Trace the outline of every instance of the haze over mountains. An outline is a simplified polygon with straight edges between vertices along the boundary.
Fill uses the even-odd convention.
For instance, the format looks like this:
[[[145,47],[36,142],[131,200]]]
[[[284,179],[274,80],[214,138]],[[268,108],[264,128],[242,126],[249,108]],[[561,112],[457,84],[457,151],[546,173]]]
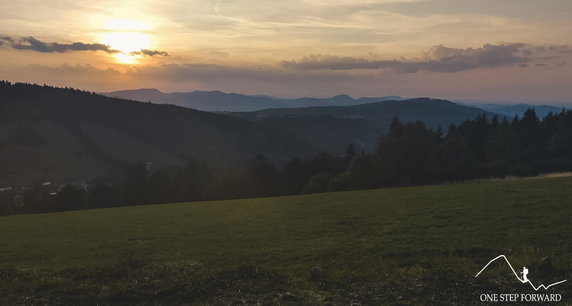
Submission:
[[[288,99],[265,96],[252,96],[234,93],[224,93],[220,91],[197,91],[182,93],[164,93],[156,89],[139,89],[135,90],[128,90],[105,93],[106,96],[146,102],[148,101],[156,103],[177,105],[205,111],[226,112],[245,112],[254,111],[271,108],[289,108],[302,107],[325,106],[347,106],[391,100],[401,100],[402,98],[398,96],[391,96],[375,97],[354,99],[347,95],[340,95],[329,98],[306,98]]]
[[[144,161],[156,167],[169,165],[182,166],[190,159],[215,163],[243,163],[262,153],[272,162],[283,163],[295,157],[303,158],[326,152],[336,155],[341,154],[348,144],[353,143],[359,150],[370,151],[374,149],[380,136],[387,131],[391,119],[396,116],[404,122],[421,120],[434,129],[440,126],[445,129],[451,124],[474,118],[486,112],[477,108],[459,105],[448,101],[425,98],[406,100],[363,103],[370,100],[340,96],[329,99],[298,99],[291,103],[336,103],[341,105],[355,103],[359,105],[269,109],[252,112],[239,112],[220,114],[205,112],[179,106],[139,102],[114,98],[76,90],[16,83],[0,82],[0,159],[3,163],[0,175],[0,186],[14,182],[29,183],[39,180],[71,181],[93,177],[115,170],[135,161]],[[252,101],[274,101],[270,97],[260,97],[256,100],[248,96],[232,94],[196,92],[199,97],[222,96],[229,103],[238,103],[245,99]],[[204,98],[204,103],[217,100]]]
[[[202,91],[184,92],[164,93],[156,89],[146,89],[126,90],[107,93],[103,94],[107,96],[146,102],[165,104],[172,104],[204,111],[225,112],[253,112],[267,109],[286,108],[299,108],[325,106],[351,106],[386,101],[394,101],[407,100],[399,96],[364,97],[355,99],[347,95],[340,95],[328,98],[301,98],[289,99],[259,95],[248,95],[233,93],[226,93],[219,91]],[[556,105],[542,105],[518,103],[514,104],[507,104],[480,102],[459,102],[459,104],[510,117],[522,116],[527,109],[533,108],[539,117],[543,118],[550,112],[557,113],[562,110],[562,106]]]
[[[541,118],[543,118],[551,112],[553,113],[557,113],[561,112],[564,108],[559,106],[548,105],[544,105],[522,104],[524,103],[507,105],[505,104],[499,104],[485,103],[483,104],[472,104],[472,106],[475,106],[487,111],[492,112],[499,114],[504,115],[511,118],[517,115],[520,117],[530,108],[534,109],[537,115]]]

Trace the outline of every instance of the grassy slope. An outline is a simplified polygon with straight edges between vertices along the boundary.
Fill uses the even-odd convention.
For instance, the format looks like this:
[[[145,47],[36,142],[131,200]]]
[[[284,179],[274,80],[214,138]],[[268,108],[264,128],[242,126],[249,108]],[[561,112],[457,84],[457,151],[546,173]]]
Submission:
[[[173,303],[188,301],[211,303],[247,302],[338,303],[343,304],[354,301],[369,303],[408,303],[412,301],[455,303],[473,303],[478,301],[478,294],[503,286],[509,289],[529,289],[525,287],[511,287],[514,282],[500,264],[496,274],[476,280],[472,277],[488,260],[500,254],[506,254],[515,267],[530,266],[541,257],[549,256],[562,275],[572,277],[572,203],[572,177],[489,181],[450,185],[417,187],[215,202],[173,204],[6,217],[0,219],[0,280],[9,281],[1,293],[8,302],[44,302],[65,301],[75,294],[74,302],[123,303],[122,297],[140,304],[152,300]],[[103,285],[102,279],[112,271],[125,271],[110,285]],[[323,272],[319,281],[308,281],[312,266],[320,266]],[[172,264],[182,275],[172,280]],[[146,285],[128,286],[133,279],[138,279]],[[570,292],[570,283],[558,288]],[[149,278],[157,278],[161,283],[153,285]],[[24,291],[31,299],[24,300]],[[38,274],[50,276],[37,279]]]

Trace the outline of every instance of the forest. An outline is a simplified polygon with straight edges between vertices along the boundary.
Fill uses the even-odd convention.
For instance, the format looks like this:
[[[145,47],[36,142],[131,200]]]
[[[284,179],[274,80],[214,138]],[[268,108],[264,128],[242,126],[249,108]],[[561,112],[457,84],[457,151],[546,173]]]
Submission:
[[[124,179],[119,183],[88,186],[65,185],[56,194],[51,196],[40,183],[25,191],[2,192],[2,214],[31,213],[149,204],[260,197],[404,186],[445,183],[483,178],[501,178],[507,176],[532,176],[542,173],[572,171],[572,111],[563,111],[556,114],[550,113],[541,120],[531,108],[520,118],[493,117],[488,119],[485,114],[457,125],[451,124],[447,130],[428,128],[423,122],[401,123],[397,117],[392,120],[388,133],[380,138],[375,152],[358,152],[352,144],[347,145],[345,153],[340,156],[324,153],[308,159],[293,158],[282,167],[277,167],[262,155],[257,155],[241,167],[214,170],[204,161],[190,160],[185,167],[177,170],[161,169],[150,171],[148,165],[142,162],[137,162],[126,167]],[[25,133],[19,137],[26,138]]]

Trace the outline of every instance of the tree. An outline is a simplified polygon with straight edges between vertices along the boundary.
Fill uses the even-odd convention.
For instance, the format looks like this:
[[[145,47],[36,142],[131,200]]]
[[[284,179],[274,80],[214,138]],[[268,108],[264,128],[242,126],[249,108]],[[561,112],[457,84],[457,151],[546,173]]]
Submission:
[[[137,162],[128,168],[126,177],[123,186],[123,200],[124,204],[129,205],[136,205],[145,204],[149,203],[148,190],[149,192],[148,176],[148,172],[147,168],[145,164],[141,162]]]
[[[294,158],[287,163],[283,168],[282,173],[283,181],[285,185],[286,193],[291,194],[299,193],[308,179],[306,170],[304,164],[302,160],[298,158]]]
[[[378,186],[380,182],[379,178],[381,171],[379,165],[375,156],[371,155],[360,154],[355,157],[352,161],[348,169],[347,173],[352,185],[358,188],[372,188]]]
[[[174,190],[169,186],[165,185],[170,178],[167,177],[166,173],[160,174],[155,178],[158,189],[163,189],[162,193],[173,193],[178,194],[178,199],[182,201],[194,201],[207,199],[214,189],[214,176],[207,164],[203,162],[199,162],[191,158],[186,166],[182,174],[172,179],[178,181],[176,184],[178,190]]]
[[[478,170],[479,164],[477,160],[477,155],[473,148],[469,145],[469,140],[464,137],[458,130],[450,131],[441,148],[441,162],[443,174],[443,177],[448,180],[468,179],[475,175]]]
[[[497,177],[503,177],[512,173],[514,168],[512,163],[516,161],[512,159],[512,144],[513,142],[511,129],[507,126],[503,125],[499,125],[499,127],[489,138],[485,145],[484,151],[486,159],[486,164],[488,176]]]
[[[279,181],[279,177],[278,172],[273,165],[266,161],[266,158],[262,155],[257,155],[254,159],[250,164],[248,170],[248,178],[252,184],[254,195],[259,196],[269,196],[277,193],[278,189]]]
[[[42,188],[42,184],[40,182],[36,182],[33,187],[25,190],[18,204],[16,204],[17,212],[32,213],[38,213],[54,211],[56,210],[54,199],[54,197],[50,196],[48,192]]]
[[[326,192],[328,189],[329,184],[330,186],[330,181],[332,178],[332,174],[330,173],[318,173],[313,175],[303,188],[302,193],[317,193]]]
[[[171,202],[176,201],[176,193],[173,184],[172,179],[170,175],[161,170],[158,170],[151,175],[149,179],[149,203],[160,203]]]
[[[422,122],[418,121],[401,126],[395,124],[388,134],[382,138],[378,146],[377,152],[380,158],[380,165],[383,170],[382,176],[383,180],[390,184],[406,185],[423,183],[438,180],[438,172],[439,140],[437,134],[426,128]]]
[[[14,196],[14,192],[12,191],[6,191],[0,193],[0,216],[14,214],[15,210]]]
[[[58,193],[55,199],[55,210],[58,211],[75,210],[84,208],[83,203],[86,192],[82,189],[71,185],[64,185]]]
[[[356,154],[355,148],[354,147],[352,143],[350,143],[345,149],[344,156],[344,160],[346,168],[347,167],[353,159]]]
[[[402,127],[402,125],[398,117],[393,117],[390,124],[390,128],[389,132],[392,133],[396,133],[400,131]]]
[[[92,189],[89,193],[86,200],[88,208],[102,208],[118,206],[120,201],[116,188],[110,186],[105,184],[99,184]]]
[[[543,145],[543,137],[540,125],[540,121],[536,114],[535,109],[529,108],[524,114],[517,127],[518,146],[522,161],[533,168],[537,168],[536,166],[538,163],[541,156],[541,152]]]

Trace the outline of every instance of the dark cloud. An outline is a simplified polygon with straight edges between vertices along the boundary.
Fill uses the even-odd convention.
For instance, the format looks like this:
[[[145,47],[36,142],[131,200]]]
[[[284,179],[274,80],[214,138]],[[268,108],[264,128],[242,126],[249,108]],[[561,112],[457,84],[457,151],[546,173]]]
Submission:
[[[443,72],[454,72],[484,67],[497,67],[528,62],[529,60],[525,55],[525,44],[515,43],[516,44],[497,45],[485,44],[483,47],[474,49],[472,48],[463,49],[446,47],[442,45],[435,46],[425,53],[424,58],[416,60],[401,59],[387,60],[380,60],[356,57],[344,57],[329,55],[311,55],[298,60],[286,61],[281,62],[283,66],[291,68],[311,70],[323,69],[336,70],[369,69],[390,69],[401,72],[412,73],[420,71]]]
[[[134,55],[138,55],[155,56],[169,56],[169,54],[167,52],[163,51],[153,50],[143,49],[139,51],[134,51],[129,54]]]
[[[7,36],[1,38],[5,43],[10,45],[13,49],[22,50],[28,50],[45,53],[50,53],[57,52],[59,53],[75,51],[102,51],[108,53],[115,53],[120,52],[117,50],[113,50],[110,46],[97,43],[87,43],[76,42],[68,44],[63,44],[54,42],[50,43],[44,42],[33,37],[25,37],[17,39]]]
[[[13,43],[15,41],[9,36],[2,36],[1,38],[0,36],[0,41],[5,41],[9,43]]]
[[[42,41],[32,37],[13,38],[9,36],[0,36],[0,46],[5,45],[10,45],[13,49],[22,50],[29,50],[44,53],[60,53],[76,51],[100,51],[112,54],[122,52],[114,49],[107,45],[98,43],[88,43],[76,42],[65,44],[55,42],[49,43]],[[141,49],[143,50],[131,52],[132,55],[159,56],[168,56],[168,53],[164,51]]]

